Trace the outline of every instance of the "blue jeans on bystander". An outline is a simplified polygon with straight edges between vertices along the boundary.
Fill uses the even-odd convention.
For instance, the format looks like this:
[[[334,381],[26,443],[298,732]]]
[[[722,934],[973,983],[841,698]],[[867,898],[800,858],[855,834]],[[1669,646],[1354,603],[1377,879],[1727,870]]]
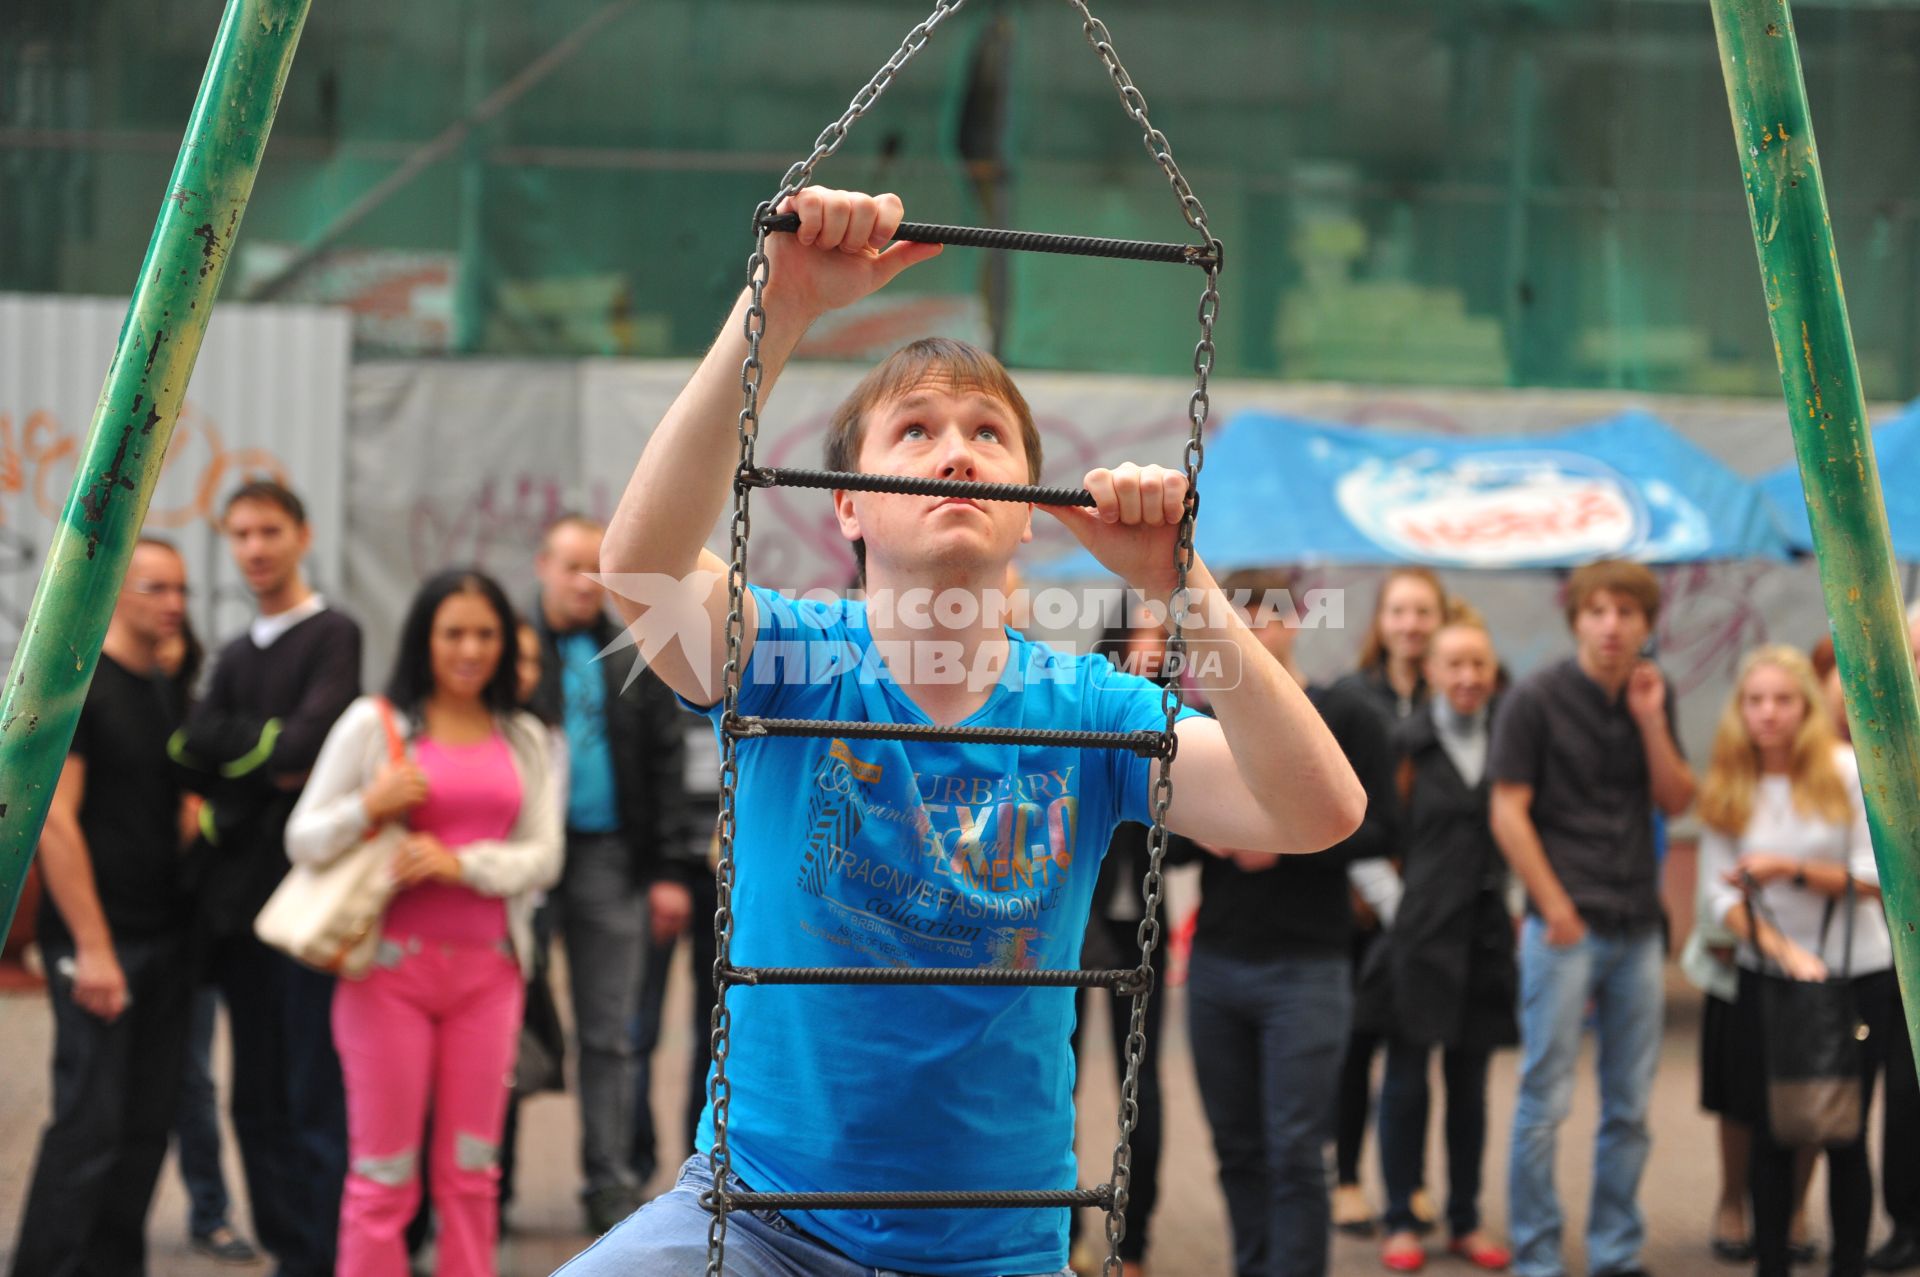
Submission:
[[[1520,949],[1520,1019],[1523,1053],[1509,1164],[1510,1221],[1516,1277],[1556,1277],[1566,1271],[1561,1254],[1563,1216],[1553,1177],[1557,1132],[1569,1110],[1583,1024],[1590,1001],[1594,1009],[1601,1111],[1595,1151],[1586,1243],[1588,1271],[1598,1277],[1636,1268],[1646,1229],[1636,1194],[1650,1148],[1647,1113],[1660,1046],[1664,1005],[1662,937],[1658,927],[1623,933],[1589,932],[1579,943],[1562,947],[1547,944],[1543,920],[1530,915],[1523,925]]]

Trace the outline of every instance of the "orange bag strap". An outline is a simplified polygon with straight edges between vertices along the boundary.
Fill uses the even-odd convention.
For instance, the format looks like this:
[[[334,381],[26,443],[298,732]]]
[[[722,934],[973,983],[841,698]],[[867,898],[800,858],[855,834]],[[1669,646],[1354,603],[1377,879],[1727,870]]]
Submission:
[[[380,714],[388,745],[389,758],[393,761],[398,761],[405,757],[406,741],[399,728],[391,703],[385,697],[376,697],[375,702]]]

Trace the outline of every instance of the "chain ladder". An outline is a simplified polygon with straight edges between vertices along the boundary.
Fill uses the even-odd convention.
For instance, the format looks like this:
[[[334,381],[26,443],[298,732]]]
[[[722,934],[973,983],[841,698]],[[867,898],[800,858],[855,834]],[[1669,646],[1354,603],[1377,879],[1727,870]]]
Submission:
[[[739,455],[731,519],[723,699],[725,719],[738,718],[751,493],[763,366],[759,353],[766,323],[764,296],[769,274],[765,219],[809,181],[818,164],[837,150],[848,133],[943,22],[962,7],[966,0],[937,0],[933,12],[910,31],[896,51],[851,101],[842,115],[819,134],[809,155],[788,169],[776,194],[753,212],[755,243],[748,265],[750,301],[743,325],[749,349],[741,370],[743,405],[737,420]],[[1168,661],[1182,661],[1186,647],[1182,632],[1192,560],[1198,473],[1205,455],[1202,434],[1210,406],[1208,383],[1214,358],[1213,326],[1218,313],[1219,244],[1210,235],[1206,214],[1173,159],[1166,137],[1148,121],[1145,101],[1115,53],[1108,30],[1080,0],[1066,0],[1082,15],[1084,34],[1112,78],[1127,114],[1142,128],[1143,144],[1168,178],[1187,221],[1215,251],[1199,306],[1201,336],[1193,359],[1196,387],[1189,400],[1190,434],[1183,457],[1188,490],[1176,548],[1176,588],[1172,598],[1173,626],[1168,642]],[[726,974],[730,968],[738,766],[736,737],[721,732],[719,859],[716,869],[714,1007],[710,1020],[711,1072],[708,1091],[715,1137],[708,1161],[712,1178],[707,1277],[723,1277],[725,1240],[731,1200],[727,1065],[731,1025]],[[1118,1277],[1131,1165],[1131,1135],[1138,1121],[1138,1077],[1145,1044],[1145,1012],[1151,989],[1151,956],[1159,937],[1158,912],[1167,835],[1165,820],[1172,793],[1169,758],[1161,765],[1156,782],[1143,920],[1138,933],[1144,991],[1133,995],[1107,1230],[1109,1246],[1103,1277]],[[1161,693],[1166,735],[1171,742],[1182,698],[1176,681]]]
[[[1209,382],[1215,355],[1213,332],[1219,309],[1218,276],[1222,259],[1221,247],[1210,233],[1206,212],[1174,160],[1168,140],[1148,119],[1146,101],[1119,60],[1106,25],[1092,15],[1084,0],[1066,0],[1082,17],[1085,37],[1108,72],[1128,116],[1141,128],[1144,147],[1166,176],[1187,222],[1215,252],[1198,306],[1200,337],[1193,356],[1195,386],[1188,403],[1190,432],[1182,460],[1188,489],[1175,552],[1176,587],[1170,601],[1172,626],[1166,646],[1168,668],[1183,669],[1186,643],[1183,631],[1189,595],[1188,580],[1194,557],[1194,532],[1198,501],[1198,475],[1204,459],[1203,433],[1210,409]],[[1121,1277],[1120,1245],[1124,1239],[1131,1178],[1131,1138],[1139,1117],[1138,1090],[1140,1070],[1146,1044],[1146,1011],[1153,990],[1151,978],[1152,955],[1160,937],[1159,913],[1168,833],[1166,819],[1172,796],[1170,755],[1159,766],[1155,785],[1147,871],[1143,883],[1143,916],[1137,932],[1142,980],[1132,998],[1119,1112],[1119,1127],[1110,1180],[1113,1196],[1106,1220],[1108,1252],[1102,1268],[1103,1277]],[[1183,699],[1177,678],[1161,689],[1166,734],[1171,743]]]

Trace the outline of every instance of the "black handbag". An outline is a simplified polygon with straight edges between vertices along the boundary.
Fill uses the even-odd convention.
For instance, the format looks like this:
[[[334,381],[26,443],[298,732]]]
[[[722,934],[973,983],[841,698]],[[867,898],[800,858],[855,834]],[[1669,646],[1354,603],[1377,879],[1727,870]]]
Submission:
[[[1855,892],[1849,879],[1844,899],[1846,907],[1842,971],[1823,981],[1797,981],[1779,970],[1764,970],[1768,960],[1761,954],[1762,970],[1758,973],[1767,1085],[1767,1119],[1773,1142],[1785,1147],[1821,1147],[1853,1143],[1864,1133],[1862,1057],[1868,1029],[1858,1014],[1852,987],[1851,968]],[[1756,954],[1761,953],[1757,942],[1756,909],[1778,933],[1779,927],[1758,900],[1750,882],[1742,885]],[[1823,952],[1836,905],[1830,899],[1822,922],[1820,947]]]
[[[566,1037],[561,1022],[544,960],[528,983],[522,1025],[519,1033],[512,1088],[515,1097],[522,1098],[543,1092],[565,1091],[565,1059]]]

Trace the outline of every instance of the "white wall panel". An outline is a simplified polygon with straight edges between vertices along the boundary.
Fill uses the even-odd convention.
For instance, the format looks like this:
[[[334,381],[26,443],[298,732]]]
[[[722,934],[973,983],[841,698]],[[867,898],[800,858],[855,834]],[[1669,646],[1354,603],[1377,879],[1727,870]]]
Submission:
[[[194,622],[211,647],[239,629],[250,613],[250,602],[218,536],[216,521],[226,494],[249,475],[267,473],[284,478],[305,500],[315,535],[309,575],[324,592],[342,586],[344,444],[351,334],[345,311],[318,307],[220,303],[208,328],[149,512],[146,529],[176,541],[188,558]],[[125,300],[0,294],[0,653],[10,654],[31,599],[50,536],[64,503],[126,311]]]

